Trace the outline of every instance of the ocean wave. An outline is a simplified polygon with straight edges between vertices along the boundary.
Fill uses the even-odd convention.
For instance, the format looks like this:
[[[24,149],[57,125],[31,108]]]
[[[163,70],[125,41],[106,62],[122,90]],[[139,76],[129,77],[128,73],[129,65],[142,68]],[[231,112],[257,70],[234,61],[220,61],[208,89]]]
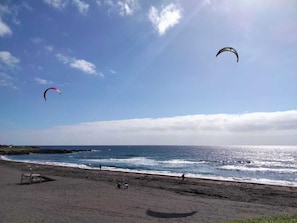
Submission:
[[[10,159],[6,156],[1,155],[0,158],[0,160],[13,161]]]
[[[164,164],[179,165],[189,165],[201,163],[206,163],[203,161],[198,162],[196,161],[192,161],[177,159],[171,159],[173,160],[158,161],[159,163]]]
[[[253,164],[254,166],[265,167],[269,167],[269,168],[273,167],[282,168],[282,167],[287,168],[296,168],[297,170],[297,164],[294,163],[294,158],[292,161],[282,160],[265,161],[254,161]]]
[[[132,157],[130,158],[119,158],[99,159],[80,159],[80,162],[89,162],[93,163],[118,164],[128,164],[138,166],[138,165],[151,166],[155,166],[159,165],[164,166],[177,166],[192,165],[206,163],[205,161],[191,161],[178,159],[164,160],[159,160],[151,159],[144,157]]]
[[[233,165],[230,165],[226,166],[218,167],[218,169],[223,170],[240,171],[242,171],[247,172],[245,171],[254,172],[269,172],[286,173],[297,173],[297,169],[295,168],[274,168],[268,167],[253,167],[243,166]]]
[[[188,173],[185,175],[187,179],[188,178],[201,179],[216,180],[234,182],[239,182],[252,183],[270,185],[275,185],[288,186],[297,187],[297,182],[294,182],[282,180],[273,180],[265,178],[247,178],[233,177],[229,177],[217,176],[209,174],[210,175],[200,174],[196,174]],[[168,176],[176,177],[180,177],[182,173],[168,171],[164,171],[138,170],[133,170],[125,168],[108,167],[104,167],[104,170],[115,171],[125,172],[138,173],[155,175]]]
[[[156,160],[149,159],[144,157],[134,157],[130,158],[118,158],[100,159],[80,159],[81,162],[87,162],[96,163],[101,164],[99,163],[110,164],[116,164],[114,163],[121,164],[126,164],[143,165],[156,165],[158,164]]]
[[[93,169],[93,168],[87,165],[83,164],[79,164],[63,162],[45,161],[26,160],[11,159],[5,156],[0,156],[0,159],[3,160],[15,162],[19,162],[33,164],[45,165],[56,166],[72,167],[76,168],[87,169]]]

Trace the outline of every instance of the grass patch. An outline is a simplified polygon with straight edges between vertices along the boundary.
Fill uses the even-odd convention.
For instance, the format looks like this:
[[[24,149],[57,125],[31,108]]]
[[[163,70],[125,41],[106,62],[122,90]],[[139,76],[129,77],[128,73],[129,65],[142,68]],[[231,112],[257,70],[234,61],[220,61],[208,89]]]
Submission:
[[[297,214],[292,214],[294,215],[287,215],[264,217],[257,218],[251,219],[241,220],[226,222],[229,223],[297,223]]]
[[[32,146],[0,146],[0,154],[6,154],[23,153],[28,153],[36,151],[39,151],[40,149],[40,148]]]

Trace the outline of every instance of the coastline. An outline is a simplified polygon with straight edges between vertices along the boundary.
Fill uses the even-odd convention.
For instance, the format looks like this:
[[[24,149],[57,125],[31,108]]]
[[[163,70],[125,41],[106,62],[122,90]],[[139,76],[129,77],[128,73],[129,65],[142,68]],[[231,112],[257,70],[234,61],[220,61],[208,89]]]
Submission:
[[[85,149],[83,150],[76,149],[78,150],[68,149],[42,149],[38,146],[14,146],[0,145],[0,155],[25,155],[33,153],[40,154],[66,154],[71,153],[85,151],[83,152],[90,151]]]
[[[100,170],[104,170],[112,172],[119,172],[149,175],[157,176],[174,177],[178,177],[182,175],[181,173],[169,173],[165,171],[147,170],[146,171],[142,170],[135,170],[111,167],[107,166],[91,167],[85,164],[65,163],[46,161],[41,162],[37,161],[25,161],[14,159],[10,159],[8,155],[0,155],[0,160],[3,160],[13,162],[17,162],[26,163],[29,165],[35,165],[63,167],[67,167],[77,169],[75,168],[86,170],[92,170],[96,171],[100,169]],[[265,179],[253,178],[244,179],[232,177],[221,177],[215,176],[217,177],[198,175],[196,174],[186,173],[186,177],[189,179],[213,180],[216,181],[226,181],[232,183],[232,182],[252,184],[270,185],[274,186],[297,187],[297,182],[287,181],[277,181]],[[60,154],[55,152],[55,150],[51,151],[50,154]],[[20,153],[16,155],[21,155]],[[73,150],[76,151],[78,150]],[[74,151],[70,152],[71,153]],[[64,152],[67,153],[69,152]]]
[[[183,181],[177,177],[111,171],[105,170],[88,170],[70,167],[40,165],[0,160],[1,189],[0,194],[3,200],[0,205],[0,222],[23,222],[24,218],[29,222],[43,219],[43,223],[56,221],[63,222],[99,222],[169,222],[215,222],[222,222],[231,220],[274,215],[297,213],[297,187],[279,186],[203,179],[187,178]],[[55,180],[49,182],[35,183],[31,185],[20,185],[21,173],[27,171],[29,166],[37,173]],[[129,184],[129,190],[121,190],[116,188],[117,182],[124,182]],[[17,201],[21,204],[19,208],[14,208],[14,212],[8,211]],[[28,193],[32,195],[32,203],[28,197]],[[32,217],[32,211],[40,217]],[[60,213],[63,209],[65,216]],[[23,214],[22,218],[17,217]]]
[[[100,169],[114,171],[149,174],[157,175],[172,176],[176,177],[186,173],[186,178],[192,178],[249,183],[297,187],[296,174],[296,164],[291,160],[285,160],[293,154],[297,155],[296,148],[284,148],[283,146],[275,148],[265,147],[267,150],[259,154],[259,146],[253,147],[246,152],[246,146],[227,147],[217,146],[181,146],[151,146],[145,147],[145,153],[141,152],[144,146],[104,146],[100,145],[98,146],[14,146],[11,149],[8,145],[5,152],[1,157],[1,146],[0,149],[0,159],[21,162],[44,165],[63,166],[86,169]],[[33,153],[41,153],[39,154],[31,154],[30,150],[34,147],[39,149]],[[11,156],[6,153],[16,152],[16,156]],[[163,153],[166,149],[168,156],[163,157]],[[246,154],[238,156],[237,151]],[[276,159],[280,154],[285,157]],[[28,154],[27,156],[19,156],[23,153]],[[194,154],[196,158],[193,161]],[[122,153],[124,148],[125,154]],[[225,154],[229,154],[227,158]],[[271,156],[268,159],[267,155]],[[62,154],[57,156],[55,154]]]

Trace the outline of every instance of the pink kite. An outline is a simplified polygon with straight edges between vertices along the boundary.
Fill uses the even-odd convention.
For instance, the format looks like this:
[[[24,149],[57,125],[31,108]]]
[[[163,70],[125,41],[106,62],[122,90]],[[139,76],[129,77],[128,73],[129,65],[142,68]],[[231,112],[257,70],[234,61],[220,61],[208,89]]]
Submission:
[[[46,102],[46,94],[48,90],[54,90],[58,92],[60,95],[61,93],[61,92],[58,88],[54,87],[49,87],[51,88],[47,88],[44,92],[44,98]]]

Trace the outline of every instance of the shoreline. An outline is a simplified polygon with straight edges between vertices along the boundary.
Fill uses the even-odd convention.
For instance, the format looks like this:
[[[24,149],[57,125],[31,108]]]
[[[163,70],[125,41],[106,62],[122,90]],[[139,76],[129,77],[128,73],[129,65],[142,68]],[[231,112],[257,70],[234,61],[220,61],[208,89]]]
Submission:
[[[193,176],[195,175],[189,173],[185,173],[186,177],[189,179],[213,180],[216,181],[224,181],[232,183],[232,182],[239,183],[256,184],[272,186],[276,186],[293,187],[297,188],[297,182],[293,183],[288,181],[283,181],[280,183],[281,181],[274,181],[266,179],[265,181],[259,181],[259,179],[253,179],[243,180],[231,178],[217,177],[213,177]],[[25,163],[29,165],[39,165],[59,167],[74,168],[76,168],[84,170],[96,170],[96,171],[100,170],[100,167],[92,167],[82,164],[70,164],[69,162],[69,165],[52,162],[47,163],[31,161],[26,162],[18,160],[14,160],[7,158],[10,156],[8,155],[1,155],[0,153],[0,160],[2,160],[10,162],[14,162]],[[125,173],[140,174],[157,176],[174,177],[179,177],[183,174],[176,173],[166,174],[167,173],[162,173],[162,171],[149,171],[133,170],[117,168],[102,166],[101,165],[101,169],[106,171],[115,172]]]
[[[3,165],[15,168],[18,170],[25,172],[29,167],[38,172],[45,175],[50,175],[60,177],[66,177],[84,179],[88,179],[88,180],[112,182],[116,183],[119,181],[135,182],[137,186],[141,186],[159,188],[166,190],[172,190],[177,189],[184,193],[191,193],[200,195],[204,194],[186,187],[196,186],[205,187],[212,185],[222,186],[222,190],[225,195],[223,196],[218,195],[218,197],[231,199],[231,196],[224,190],[226,186],[233,187],[229,190],[237,188],[239,189],[252,187],[261,191],[263,189],[267,191],[263,194],[271,195],[270,194],[278,195],[283,193],[281,192],[295,192],[288,198],[296,198],[296,202],[290,202],[286,201],[283,206],[297,207],[297,188],[295,187],[279,185],[271,185],[256,183],[251,183],[235,181],[229,181],[212,179],[194,178],[186,178],[186,180],[182,181],[181,177],[175,176],[157,175],[153,174],[139,173],[116,171],[92,169],[86,169],[64,166],[58,166],[20,162],[0,160],[0,165]],[[164,187],[154,184],[154,181],[159,181],[167,183],[167,187]],[[205,192],[204,196],[214,196],[214,194]],[[239,197],[237,199],[233,198],[235,200],[241,201],[244,199]],[[175,188],[175,184],[181,186]],[[268,190],[272,190],[269,194]],[[250,200],[256,201],[256,199],[252,199]],[[243,189],[245,193],[247,190]]]
[[[26,206],[21,208],[40,212],[43,219],[47,216],[52,218],[53,213],[48,211],[58,212],[65,209],[66,216],[74,222],[169,222],[215,222],[220,222],[231,220],[255,217],[286,214],[297,213],[297,187],[268,185],[192,178],[187,178],[183,181],[178,177],[145,174],[125,172],[119,172],[104,170],[87,170],[78,168],[31,164],[19,162],[0,160],[0,172],[2,177],[0,195],[4,198],[0,206],[0,222],[23,222],[14,215],[5,212],[6,208],[13,206],[16,200]],[[49,182],[35,183],[31,185],[20,185],[21,173],[28,171],[29,165],[34,172],[55,180]],[[129,183],[129,190],[122,190],[115,188],[118,182]],[[61,214],[54,217],[55,221],[68,222]],[[29,197],[26,201],[27,193],[31,193],[34,198],[31,205]],[[78,220],[72,216],[74,210],[78,213]],[[87,220],[87,216],[93,216],[94,220]],[[32,217],[25,214],[29,222]],[[18,208],[14,211],[18,213]],[[43,222],[53,222],[49,220]]]

